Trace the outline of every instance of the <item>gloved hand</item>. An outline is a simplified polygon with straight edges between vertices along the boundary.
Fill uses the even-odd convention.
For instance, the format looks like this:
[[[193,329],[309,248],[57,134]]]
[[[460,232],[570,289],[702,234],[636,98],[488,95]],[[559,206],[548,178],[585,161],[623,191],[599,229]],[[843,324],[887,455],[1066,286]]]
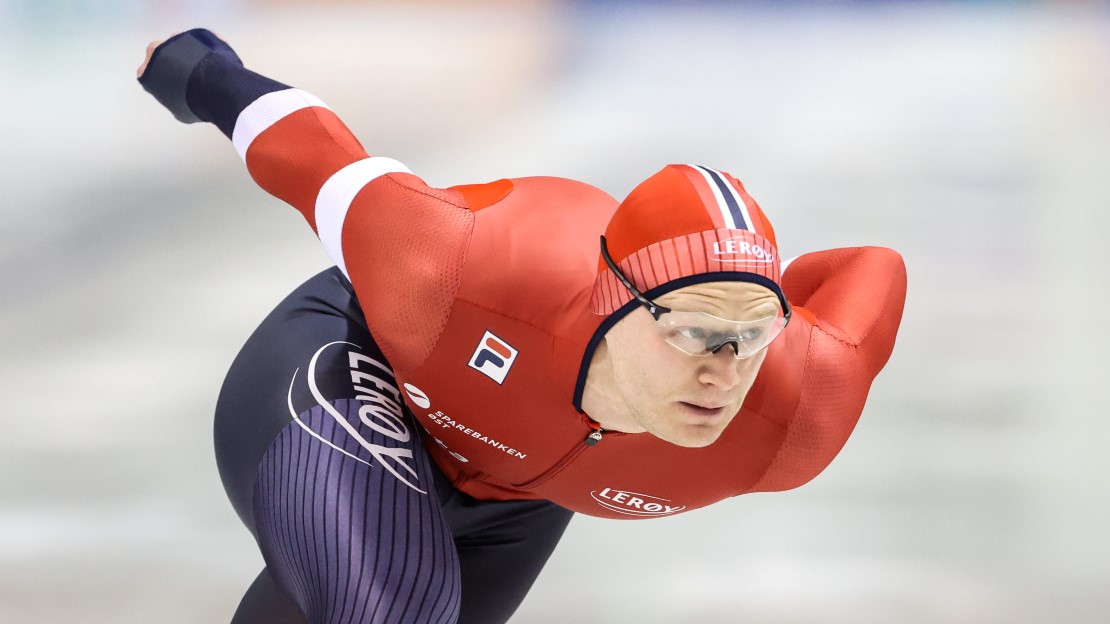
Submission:
[[[190,109],[186,100],[186,90],[191,72],[208,53],[217,52],[232,57],[236,63],[240,61],[233,51],[216,33],[200,28],[176,33],[165,39],[152,41],[147,47],[145,59],[137,70],[137,77],[142,87],[173,113],[178,120],[187,123],[202,121]]]

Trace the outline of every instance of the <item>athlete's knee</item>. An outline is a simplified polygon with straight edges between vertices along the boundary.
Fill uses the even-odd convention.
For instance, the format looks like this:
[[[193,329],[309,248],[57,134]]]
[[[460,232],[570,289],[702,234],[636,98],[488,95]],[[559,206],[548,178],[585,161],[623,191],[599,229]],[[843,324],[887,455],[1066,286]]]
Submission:
[[[276,585],[267,569],[263,569],[247,591],[234,614],[231,624],[309,624],[309,621],[301,611]]]

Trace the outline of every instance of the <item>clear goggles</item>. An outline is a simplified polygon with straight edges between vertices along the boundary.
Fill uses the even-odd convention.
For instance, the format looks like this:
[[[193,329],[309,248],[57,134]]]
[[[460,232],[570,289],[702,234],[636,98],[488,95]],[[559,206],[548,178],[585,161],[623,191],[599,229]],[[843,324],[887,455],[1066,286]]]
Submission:
[[[789,322],[792,315],[792,308],[779,287],[762,276],[750,276],[750,281],[766,286],[778,296],[781,307],[776,315],[753,321],[735,321],[724,319],[702,312],[676,311],[652,301],[637,289],[620,270],[609,254],[605,237],[601,235],[600,244],[601,254],[608,267],[633,296],[652,316],[662,339],[672,346],[689,355],[699,357],[717,353],[728,347],[732,347],[735,359],[742,359],[754,356],[776,339]]]
[[[780,311],[777,315],[751,321],[733,321],[702,312],[691,312],[670,310],[657,317],[655,324],[661,338],[668,344],[689,355],[697,357],[708,356],[722,351],[731,352],[736,359],[750,358],[766,348],[778,337],[787,324],[788,318]]]

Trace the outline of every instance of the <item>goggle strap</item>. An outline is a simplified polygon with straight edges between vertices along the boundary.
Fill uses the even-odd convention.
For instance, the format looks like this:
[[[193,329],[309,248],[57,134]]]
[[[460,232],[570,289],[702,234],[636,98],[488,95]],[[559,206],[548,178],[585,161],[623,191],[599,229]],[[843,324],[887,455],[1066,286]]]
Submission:
[[[635,287],[619,269],[608,253],[605,236],[603,234],[600,238],[600,243],[602,256],[608,267],[618,279],[643,306],[645,307],[657,322],[661,316],[671,311],[670,309],[659,305],[648,299]]]

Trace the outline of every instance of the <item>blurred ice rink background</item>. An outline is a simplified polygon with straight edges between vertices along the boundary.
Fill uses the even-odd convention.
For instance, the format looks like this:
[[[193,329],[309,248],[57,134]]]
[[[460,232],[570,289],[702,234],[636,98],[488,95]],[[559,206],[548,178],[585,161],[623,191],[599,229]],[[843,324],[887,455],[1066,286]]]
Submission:
[[[251,329],[288,290],[329,263],[297,213],[254,187],[229,143],[214,128],[180,125],[133,81],[147,41],[199,24],[222,32],[252,68],[318,94],[344,118],[372,153],[398,157],[432,184],[446,185],[533,174],[574,176],[620,197],[666,162],[705,162],[738,175],[775,222],[785,256],[828,247],[871,244],[897,248],[909,266],[910,292],[898,345],[846,450],[823,475],[796,492],[742,497],[675,518],[636,523],[577,518],[514,623],[1093,623],[1110,621],[1110,474],[1106,314],[1110,265],[1110,13],[1097,3],[328,2],[76,0],[0,0],[0,389],[4,398],[0,442],[0,623],[225,623],[263,563],[223,495],[211,450],[211,412],[224,371]]]

